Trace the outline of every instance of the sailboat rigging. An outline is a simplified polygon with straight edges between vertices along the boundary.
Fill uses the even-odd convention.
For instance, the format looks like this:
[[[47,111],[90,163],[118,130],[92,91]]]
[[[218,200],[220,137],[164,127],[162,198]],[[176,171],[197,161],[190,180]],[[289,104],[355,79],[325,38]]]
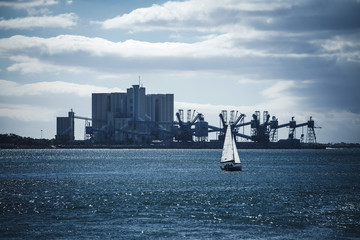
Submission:
[[[228,124],[225,136],[224,144],[222,152],[221,161],[220,160],[221,166],[219,167],[223,170],[228,171],[240,171],[242,170],[241,163],[237,149],[235,139],[231,131],[231,126],[232,125]]]

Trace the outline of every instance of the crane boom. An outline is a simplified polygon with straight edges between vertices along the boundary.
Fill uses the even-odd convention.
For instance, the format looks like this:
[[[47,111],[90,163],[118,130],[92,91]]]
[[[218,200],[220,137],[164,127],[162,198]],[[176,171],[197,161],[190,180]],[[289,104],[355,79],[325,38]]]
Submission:
[[[277,126],[276,128],[281,128],[286,127],[290,125],[290,123],[285,123],[287,124],[282,124]]]
[[[183,121],[182,123],[180,115],[177,111],[176,116],[177,116],[180,127],[184,126],[183,125]]]
[[[200,118],[202,114],[200,113],[198,113],[196,117],[190,122],[190,126],[192,126],[197,120],[198,119]]]
[[[227,125],[222,114],[220,112],[219,116],[222,122],[224,129],[226,125]],[[225,130],[224,131],[225,133]]]
[[[299,124],[298,124],[294,127],[296,128],[304,126],[307,126],[308,124],[308,122],[305,123]]]
[[[240,122],[243,118],[244,120],[245,114],[240,114],[240,116],[234,121],[233,125],[236,126],[238,122]]]
[[[248,123],[244,123],[236,125],[235,128],[246,126],[251,124],[251,122],[246,122]]]

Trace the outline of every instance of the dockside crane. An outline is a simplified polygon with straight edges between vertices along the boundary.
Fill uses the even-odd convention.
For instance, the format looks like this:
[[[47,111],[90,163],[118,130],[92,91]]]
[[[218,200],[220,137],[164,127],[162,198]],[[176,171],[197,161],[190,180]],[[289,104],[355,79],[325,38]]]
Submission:
[[[311,115],[308,122],[307,135],[307,143],[314,143],[318,142],[316,140],[315,128],[322,128],[320,127],[316,127],[315,124],[314,119],[313,121],[312,117]]]
[[[241,124],[238,125],[239,122],[243,120],[246,116],[245,114],[241,113],[240,114],[236,120],[231,124],[234,125],[235,129],[236,128],[240,127]]]
[[[269,115],[266,110],[264,113],[264,117],[265,121],[261,124],[260,125],[259,114],[254,114],[252,115],[253,119],[252,124],[253,133],[250,139],[256,142],[260,142],[264,143],[269,142],[269,123],[270,115]]]
[[[225,133],[227,128],[227,119],[225,119],[227,116],[227,111],[225,110],[223,110],[219,115],[221,123],[221,127],[222,126],[219,130],[220,130],[219,133],[218,140],[223,141],[224,141],[225,137]]]
[[[192,127],[198,119],[203,120],[204,120],[203,114],[199,113],[191,120],[190,118],[189,111],[188,112],[188,121],[186,122],[183,121],[179,110],[179,112],[176,113],[176,118],[177,116],[179,128],[177,130],[175,134],[175,140],[181,141],[184,142],[191,142],[193,141],[193,137],[192,137],[195,131]]]
[[[272,142],[276,142],[278,139],[278,129],[286,127],[289,127],[291,123],[291,121],[288,123],[283,124],[279,125],[278,122],[278,120],[274,115],[271,120],[269,125],[270,129],[270,141]],[[296,121],[295,124],[296,126]]]
[[[261,125],[260,122],[260,113],[261,112],[257,111],[252,116],[253,119],[251,121],[238,124],[238,123],[242,121],[246,116],[245,114],[241,114],[235,122],[234,127],[236,130],[235,135],[252,141],[265,143],[270,141],[269,140],[269,123],[270,115],[265,110],[264,114],[264,121]],[[251,136],[241,133],[238,132],[238,128],[243,127],[248,125],[251,125],[251,129],[252,131]]]
[[[234,136],[238,136],[246,139],[251,140],[251,136],[246,135],[238,132],[238,129],[241,127],[246,126],[251,124],[251,122],[242,123],[238,124],[247,116],[244,114],[240,113],[240,115],[232,122],[230,122],[230,125]],[[226,115],[226,111],[222,111],[219,115],[222,125],[222,128],[219,128],[218,131],[220,131],[220,136],[219,134],[218,140],[222,141],[224,140],[224,136],[226,129],[227,125],[224,115],[225,113]]]
[[[244,138],[248,140],[250,140],[252,139],[251,136],[249,136],[239,132],[239,128],[249,125],[251,125],[251,121],[249,122],[243,122],[246,116],[245,114],[241,113],[238,118],[234,121],[233,126],[233,127],[235,130],[234,135]],[[243,123],[238,123],[241,122]]]
[[[314,121],[310,115],[310,119],[306,122],[298,124],[296,123],[295,118],[296,117],[292,117],[290,121],[287,123],[279,125],[278,123],[278,119],[274,117],[273,118],[271,122],[270,120],[270,133],[271,141],[276,141],[277,139],[277,133],[278,129],[285,127],[289,127],[288,140],[292,140],[296,139],[296,128],[303,127],[307,126],[307,142],[310,143],[316,143],[316,139],[315,128],[322,128],[320,127],[315,127],[315,125]]]

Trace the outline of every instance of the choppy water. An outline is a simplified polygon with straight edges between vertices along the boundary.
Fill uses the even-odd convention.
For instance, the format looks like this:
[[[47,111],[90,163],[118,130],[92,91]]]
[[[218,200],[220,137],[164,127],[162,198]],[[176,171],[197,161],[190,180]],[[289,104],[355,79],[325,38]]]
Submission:
[[[360,239],[360,149],[335,149],[333,150],[239,150],[243,165],[243,172],[224,172],[219,169],[220,150],[0,150],[0,239],[110,239],[260,239]]]

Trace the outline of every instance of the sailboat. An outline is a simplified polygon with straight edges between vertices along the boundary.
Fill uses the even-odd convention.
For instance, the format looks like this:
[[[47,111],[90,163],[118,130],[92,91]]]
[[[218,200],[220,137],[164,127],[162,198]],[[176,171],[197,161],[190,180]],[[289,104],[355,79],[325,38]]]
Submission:
[[[221,160],[220,162],[221,164],[220,168],[223,170],[228,171],[241,171],[242,169],[240,160],[236,145],[235,139],[231,131],[231,127],[229,123],[226,131],[224,143]]]

